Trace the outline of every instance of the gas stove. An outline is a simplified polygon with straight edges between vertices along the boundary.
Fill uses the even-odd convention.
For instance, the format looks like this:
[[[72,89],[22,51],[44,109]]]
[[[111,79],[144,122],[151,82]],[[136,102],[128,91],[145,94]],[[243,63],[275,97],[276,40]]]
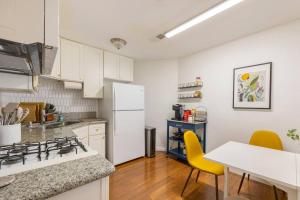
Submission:
[[[48,166],[89,156],[98,154],[97,152],[84,145],[75,137],[66,137],[64,138],[56,138],[52,140],[48,140],[44,142],[28,143],[17,143],[9,145],[4,146],[0,146],[0,177],[12,174],[29,170]]]

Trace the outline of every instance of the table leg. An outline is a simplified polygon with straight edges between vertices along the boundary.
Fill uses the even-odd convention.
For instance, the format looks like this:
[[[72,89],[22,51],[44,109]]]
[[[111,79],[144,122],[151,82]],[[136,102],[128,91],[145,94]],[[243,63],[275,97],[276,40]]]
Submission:
[[[280,185],[276,185],[276,187],[286,192],[287,194],[288,200],[300,200],[300,191],[297,190],[292,188],[285,187]]]
[[[203,129],[203,150],[205,154],[206,152],[206,124],[205,122]]]
[[[224,169],[224,199],[229,196],[229,168],[225,166]]]
[[[297,190],[288,188],[289,189],[285,189],[286,193],[287,191],[288,200],[299,200],[300,199],[298,195],[296,194],[299,193]]]

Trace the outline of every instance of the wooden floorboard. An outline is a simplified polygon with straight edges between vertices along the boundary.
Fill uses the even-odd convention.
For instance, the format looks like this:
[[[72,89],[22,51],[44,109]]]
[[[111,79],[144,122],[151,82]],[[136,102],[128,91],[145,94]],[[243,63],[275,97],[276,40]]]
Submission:
[[[192,200],[215,200],[215,183],[214,176],[206,173],[200,173],[198,184],[195,181],[197,173],[194,171],[192,177],[182,198],[180,196],[184,184],[190,170],[188,165],[175,159],[167,157],[165,153],[161,152],[158,152],[155,158],[142,158],[117,166],[116,171],[110,178],[110,200],[175,200],[179,199]],[[245,179],[240,195],[246,197],[252,200],[275,200],[274,194],[271,186],[266,185],[255,181],[250,180],[249,182]],[[235,174],[230,174],[230,194],[236,195],[241,177]],[[223,177],[219,177],[219,199],[223,200]],[[279,191],[280,200],[284,199],[281,191]]]

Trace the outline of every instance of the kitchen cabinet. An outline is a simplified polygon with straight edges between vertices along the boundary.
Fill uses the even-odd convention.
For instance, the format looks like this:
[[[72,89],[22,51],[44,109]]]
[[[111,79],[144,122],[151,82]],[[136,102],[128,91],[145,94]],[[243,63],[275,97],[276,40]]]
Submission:
[[[102,50],[87,46],[84,46],[82,51],[83,55],[82,56],[82,60],[83,60],[81,69],[84,69],[84,79],[83,77],[84,82],[83,89],[84,87],[83,94],[84,98],[102,98],[103,96],[103,52]]]
[[[60,70],[61,80],[75,82],[83,82],[83,98],[102,98],[103,96],[103,50],[92,47],[77,42],[71,41],[63,38],[61,39],[60,58]]]
[[[133,80],[133,76],[134,64],[133,59],[123,56],[122,56],[105,51],[104,54],[104,78],[128,82],[132,82]]]
[[[60,48],[61,58],[61,79],[64,80],[78,82],[82,82],[82,78],[80,66],[81,60],[81,45],[78,43],[65,39],[61,38],[61,50]]]
[[[14,41],[24,43],[44,42],[44,1],[38,0],[0,0],[0,38]]]
[[[77,136],[78,140],[83,143],[83,144],[88,146],[89,144],[89,133],[88,135],[89,130],[88,126],[84,126],[86,127],[82,127],[75,129],[73,129],[73,131]]]
[[[105,135],[91,135],[93,136],[89,136],[89,146],[93,149],[97,151],[98,153],[104,157],[105,157]]]
[[[61,71],[60,64],[60,47],[59,26],[59,0],[46,0],[45,3],[45,44],[50,46],[57,47],[57,51],[56,55],[51,74],[45,76],[47,77],[56,79],[60,79],[60,69]]]
[[[119,59],[118,55],[114,54],[110,52],[105,51],[104,54],[104,78],[112,79],[115,80],[119,79]]]
[[[133,82],[133,74],[134,66],[133,59],[124,56],[120,56],[119,59],[119,79],[123,81],[126,81]]]
[[[89,133],[90,137],[92,135],[105,135],[105,124],[93,124],[95,125],[90,125],[89,128]]]
[[[3,39],[14,41],[22,43],[33,43],[37,42],[44,43],[51,46],[57,47],[58,42],[59,16],[59,0],[47,0],[43,1],[39,0],[0,0],[0,38]]]
[[[76,188],[60,194],[52,197],[48,198],[48,200],[70,200],[68,199],[75,200],[80,200],[84,199],[93,200],[109,200],[109,177],[107,176],[100,179],[90,183],[80,186]]]
[[[96,150],[99,154],[105,157],[105,124],[96,124],[94,125],[90,125],[89,128],[89,145],[92,149]]]
[[[92,149],[96,151],[101,155],[104,157],[105,157],[105,124],[91,124],[91,125],[73,129],[73,131],[77,136],[78,140],[82,142],[83,144],[88,146]]]

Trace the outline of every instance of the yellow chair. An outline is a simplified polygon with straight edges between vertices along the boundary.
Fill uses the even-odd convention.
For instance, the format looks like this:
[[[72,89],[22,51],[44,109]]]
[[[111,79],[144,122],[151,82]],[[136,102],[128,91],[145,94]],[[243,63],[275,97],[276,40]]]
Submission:
[[[204,159],[204,153],[203,153],[201,145],[195,133],[191,131],[188,131],[184,133],[184,140],[186,152],[187,160],[190,166],[191,166],[191,170],[185,184],[182,192],[181,195],[182,196],[184,192],[194,169],[195,169],[199,170],[197,175],[196,182],[198,181],[200,171],[202,171],[215,175],[216,191],[216,199],[218,200],[218,176],[223,175],[224,173],[224,167],[221,165],[208,160]]]
[[[249,144],[252,145],[279,150],[283,150],[283,147],[282,142],[280,138],[275,132],[266,130],[257,130],[259,131],[255,131],[251,137]],[[244,172],[239,186],[238,193],[239,194],[246,174]],[[275,197],[276,200],[278,200],[277,189],[275,186],[273,186]],[[250,177],[250,176],[248,173],[248,181]]]

